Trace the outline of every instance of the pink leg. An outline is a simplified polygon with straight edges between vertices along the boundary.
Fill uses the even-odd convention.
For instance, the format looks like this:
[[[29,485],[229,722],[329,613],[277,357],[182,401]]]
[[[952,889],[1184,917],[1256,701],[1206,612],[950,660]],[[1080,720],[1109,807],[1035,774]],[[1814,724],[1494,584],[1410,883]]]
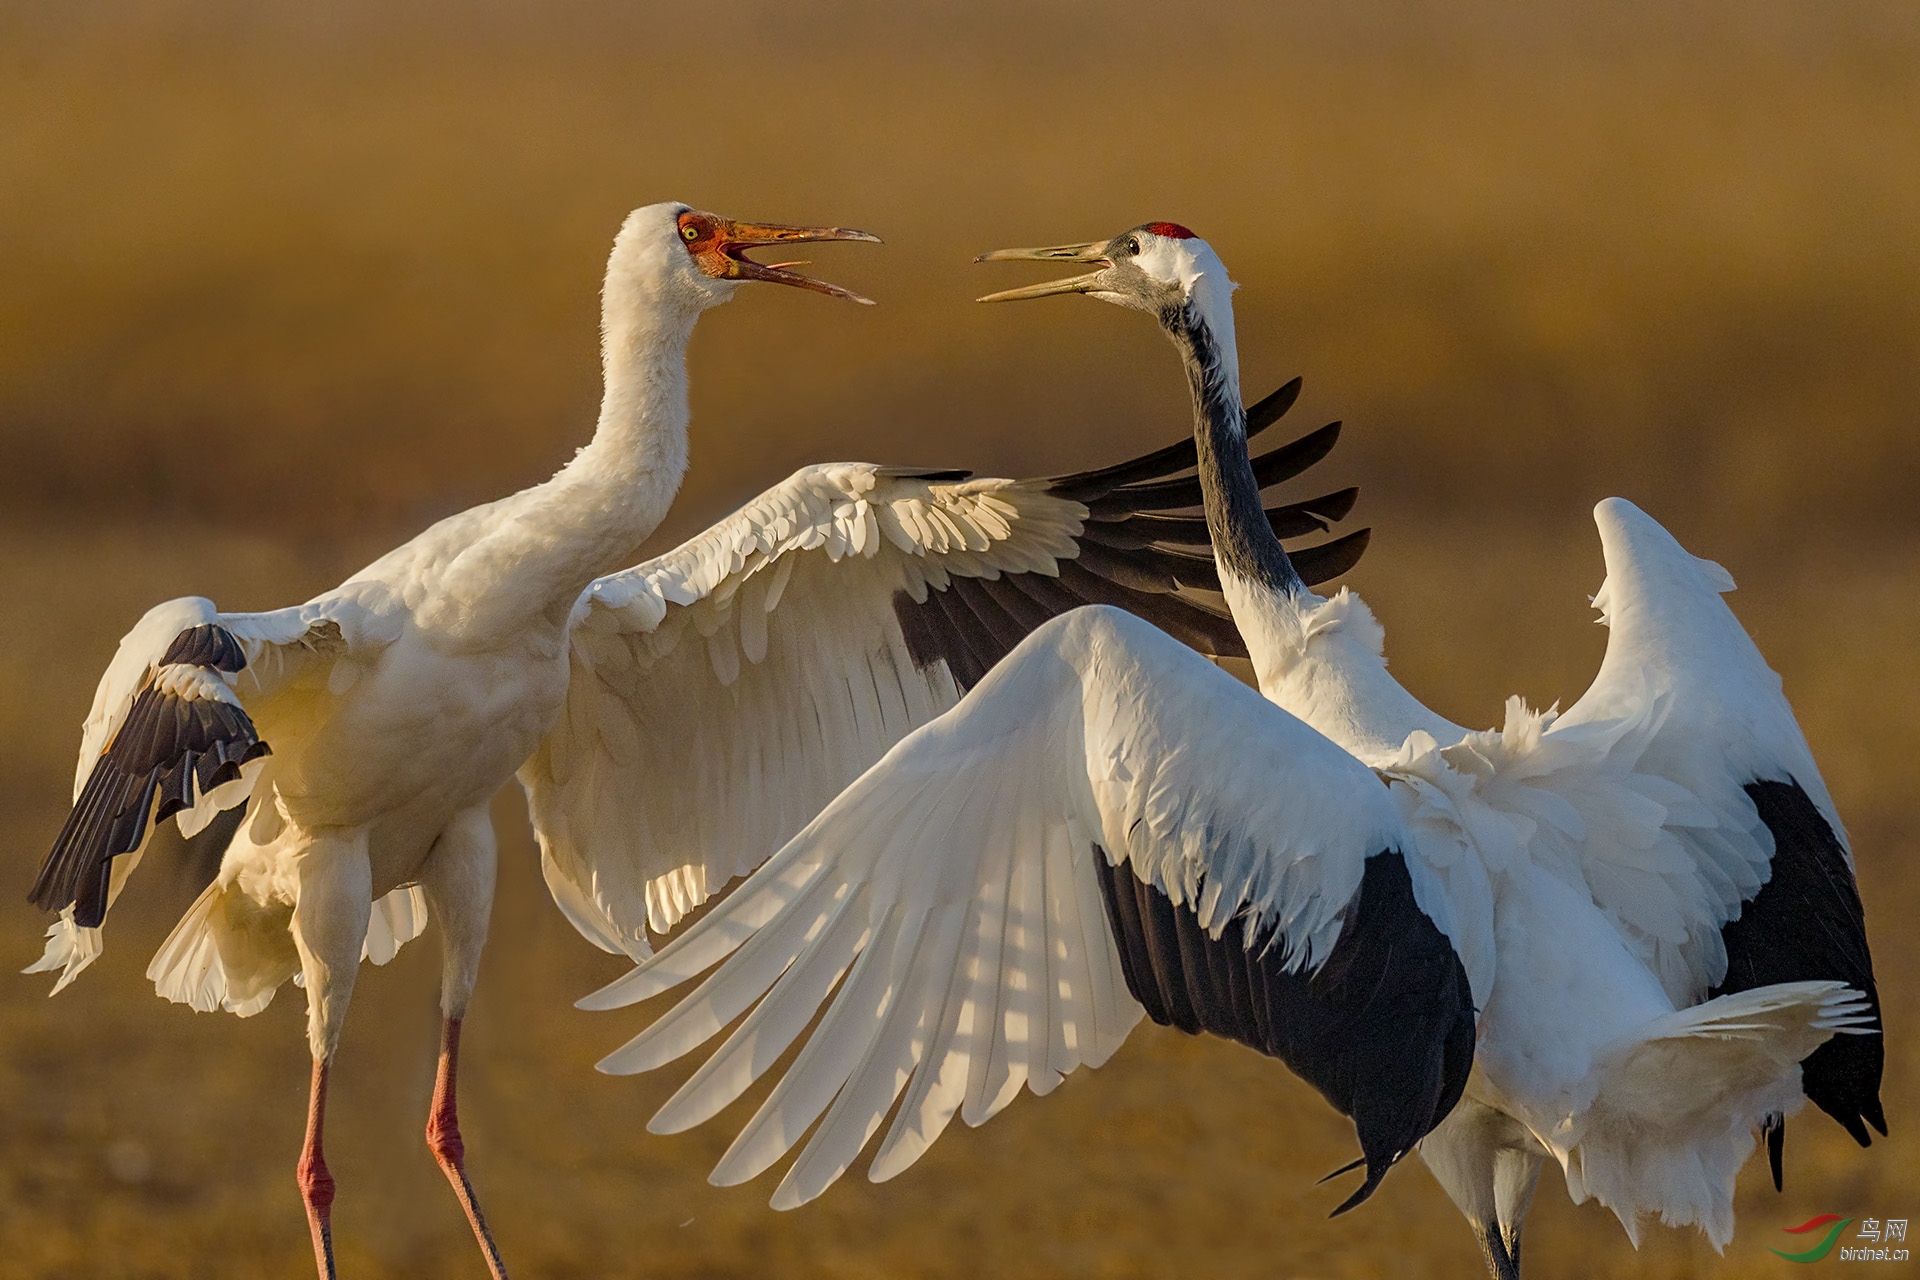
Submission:
[[[308,1120],[301,1156],[297,1166],[297,1176],[310,1226],[318,1275],[323,1280],[334,1280],[336,1274],[330,1226],[330,1210],[335,1194],[335,1183],[327,1168],[322,1151],[322,1137],[328,1069],[328,1061],[322,1060],[314,1063],[311,1087]]]
[[[457,1060],[461,1023],[457,1017],[444,1020],[442,1041],[434,1094],[426,1135],[428,1144],[449,1181],[466,1215],[485,1256],[493,1280],[507,1280],[506,1273],[464,1168],[464,1146],[458,1127],[456,1095]]]

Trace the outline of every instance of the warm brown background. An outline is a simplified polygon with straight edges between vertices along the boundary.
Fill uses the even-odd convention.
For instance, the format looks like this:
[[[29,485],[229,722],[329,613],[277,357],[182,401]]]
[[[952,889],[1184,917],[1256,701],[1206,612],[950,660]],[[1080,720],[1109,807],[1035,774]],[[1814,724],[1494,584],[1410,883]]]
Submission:
[[[885,249],[822,248],[817,269],[883,300],[874,310],[757,288],[704,321],[694,351],[694,469],[669,532],[684,533],[802,461],[849,456],[1027,474],[1107,462],[1185,429],[1178,368],[1146,323],[1085,302],[975,309],[967,298],[1032,276],[966,263],[981,248],[1099,237],[1151,217],[1194,225],[1234,267],[1249,393],[1305,372],[1301,427],[1343,416],[1352,426],[1325,483],[1362,482],[1375,550],[1352,580],[1379,609],[1401,677],[1454,718],[1490,724],[1505,693],[1576,697],[1603,641],[1582,601],[1601,577],[1587,506],[1626,493],[1740,577],[1736,606],[1784,677],[1853,832],[1893,1036],[1886,1092],[1894,1139],[1860,1154],[1823,1118],[1792,1126],[1785,1197],[1746,1170],[1737,1240],[1721,1261],[1695,1235],[1654,1227],[1637,1255],[1604,1210],[1572,1207],[1549,1173],[1527,1237],[1534,1276],[1789,1274],[1763,1247],[1815,1212],[1920,1218],[1915,1132],[1920,827],[1909,809],[1916,754],[1920,292],[1920,9],[1900,3],[1662,2],[1144,5],[672,4],[88,4],[0,6],[0,593],[0,834],[10,852],[0,915],[6,969],[33,959],[40,922],[19,898],[62,813],[79,719],[116,637],[152,601],[191,590],[245,609],[302,599],[437,515],[541,477],[585,438],[596,399],[595,290],[610,235],[629,206],[674,197],[739,217],[844,222],[886,235]],[[588,1068],[647,1014],[582,1015],[567,1003],[623,968],[577,939],[543,897],[517,796],[506,795],[501,900],[462,1075],[473,1170],[516,1276],[1456,1276],[1478,1267],[1465,1227],[1416,1163],[1352,1217],[1323,1220],[1343,1192],[1310,1184],[1351,1152],[1348,1126],[1276,1066],[1239,1049],[1145,1027],[1107,1068],[944,1141],[905,1177],[878,1189],[854,1176],[794,1215],[764,1208],[773,1179],[721,1192],[701,1180],[746,1112],[672,1140],[641,1126],[681,1074],[610,1081]],[[192,889],[190,862],[161,850],[114,917],[106,958],[53,1003],[41,978],[0,977],[0,1277],[298,1276],[308,1248],[292,1176],[307,1071],[298,991],[249,1023],[160,1004],[140,972]],[[430,938],[361,985],[329,1109],[344,1274],[355,1279],[481,1275],[457,1211],[418,1137],[430,1085],[436,960]]]

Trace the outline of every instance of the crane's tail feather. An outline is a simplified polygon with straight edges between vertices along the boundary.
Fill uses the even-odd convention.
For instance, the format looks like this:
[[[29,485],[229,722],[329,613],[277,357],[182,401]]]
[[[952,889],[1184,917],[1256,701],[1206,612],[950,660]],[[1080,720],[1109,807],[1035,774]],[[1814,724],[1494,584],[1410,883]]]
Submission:
[[[266,1008],[277,989],[300,969],[290,930],[291,907],[279,904],[259,904],[233,884],[214,883],[194,901],[157,952],[146,973],[161,996],[204,1012],[222,1009],[247,1017]]]
[[[1780,983],[1727,995],[1653,1020],[1633,1036],[1600,1055],[1592,1076],[1593,1100],[1553,1145],[1565,1169],[1569,1193],[1577,1204],[1591,1195],[1613,1210],[1637,1246],[1639,1215],[1655,1214],[1669,1226],[1699,1225],[1718,1251],[1732,1239],[1734,1177],[1756,1145],[1754,1135],[1804,1103],[1800,1062],[1835,1034],[1878,1034],[1864,994],[1838,981]]]

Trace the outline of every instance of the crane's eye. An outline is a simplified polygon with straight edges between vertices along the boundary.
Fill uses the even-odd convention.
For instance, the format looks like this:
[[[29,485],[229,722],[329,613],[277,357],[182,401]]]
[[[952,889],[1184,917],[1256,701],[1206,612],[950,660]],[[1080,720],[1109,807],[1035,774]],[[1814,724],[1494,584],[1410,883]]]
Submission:
[[[700,230],[694,225],[690,223],[688,224],[683,224],[681,228],[681,234],[684,240],[690,242],[697,241],[700,237]]]

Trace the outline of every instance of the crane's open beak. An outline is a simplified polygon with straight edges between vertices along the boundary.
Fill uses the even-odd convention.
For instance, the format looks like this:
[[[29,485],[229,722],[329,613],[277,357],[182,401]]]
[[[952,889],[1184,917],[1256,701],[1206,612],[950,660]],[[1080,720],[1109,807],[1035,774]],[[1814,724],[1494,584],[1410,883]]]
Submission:
[[[1035,248],[1014,248],[997,250],[979,255],[974,261],[1027,260],[1097,263],[1103,271],[1113,265],[1106,253],[1109,242],[1105,240],[1080,244]],[[1088,292],[1100,287],[1100,270],[1087,274],[998,292],[978,298],[980,303],[1031,299],[1062,294]]]
[[[872,306],[872,300],[840,286],[799,274],[789,269],[806,263],[795,261],[764,265],[743,256],[747,249],[772,245],[832,241],[882,242],[878,237],[862,231],[833,227],[813,227],[749,223],[716,218],[719,232],[715,249],[721,258],[719,275],[726,279],[749,280],[789,285]]]

